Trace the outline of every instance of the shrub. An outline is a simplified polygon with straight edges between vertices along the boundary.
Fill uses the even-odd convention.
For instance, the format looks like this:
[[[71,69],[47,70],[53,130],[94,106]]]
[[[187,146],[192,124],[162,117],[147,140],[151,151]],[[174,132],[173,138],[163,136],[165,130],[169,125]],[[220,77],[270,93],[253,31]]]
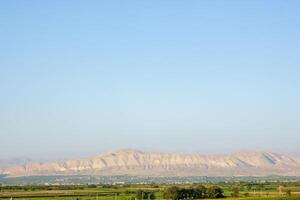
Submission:
[[[221,188],[217,186],[213,186],[209,188],[208,187],[207,193],[207,197],[210,198],[224,198],[224,193],[222,189],[223,188]]]

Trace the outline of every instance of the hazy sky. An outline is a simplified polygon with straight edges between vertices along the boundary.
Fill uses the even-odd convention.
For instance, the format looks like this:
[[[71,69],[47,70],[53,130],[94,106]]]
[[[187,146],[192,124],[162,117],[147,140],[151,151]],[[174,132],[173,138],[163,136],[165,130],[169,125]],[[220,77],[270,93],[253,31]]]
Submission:
[[[269,150],[290,153],[300,153],[300,1],[269,1],[265,0],[237,1],[191,1],[146,1],[142,0],[130,1],[62,1],[12,1],[0,1],[0,158],[20,156],[58,158],[90,155],[104,151],[125,148],[175,152],[222,153],[239,150]]]

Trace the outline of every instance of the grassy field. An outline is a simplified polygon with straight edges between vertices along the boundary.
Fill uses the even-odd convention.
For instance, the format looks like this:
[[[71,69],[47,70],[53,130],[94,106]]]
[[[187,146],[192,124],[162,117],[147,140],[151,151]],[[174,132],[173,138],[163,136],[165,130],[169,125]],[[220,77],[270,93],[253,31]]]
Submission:
[[[141,190],[155,193],[155,199],[163,199],[163,192],[172,185],[164,185],[166,184],[158,185],[154,184],[142,185],[137,184],[135,185],[117,185],[113,186],[109,185],[80,185],[50,186],[1,186],[0,199],[8,199],[12,198],[20,200],[26,200],[30,199],[39,200],[47,200],[51,199],[64,200],[78,200],[76,199],[85,200],[131,200],[135,199],[136,191]],[[226,199],[231,200],[236,200],[240,199],[245,200],[262,200],[266,199],[271,200],[300,200],[300,182],[291,182],[289,183],[221,183],[216,184],[223,189]],[[196,186],[198,184],[183,184],[179,185],[175,185],[181,188],[188,188]],[[211,186],[213,184],[203,184],[207,187]],[[235,195],[234,191],[239,191]]]

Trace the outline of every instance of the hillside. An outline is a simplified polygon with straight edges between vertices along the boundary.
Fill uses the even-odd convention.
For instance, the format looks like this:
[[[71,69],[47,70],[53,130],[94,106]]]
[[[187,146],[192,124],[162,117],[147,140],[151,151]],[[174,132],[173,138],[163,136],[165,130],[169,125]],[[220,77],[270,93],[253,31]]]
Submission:
[[[177,154],[153,152],[144,152],[142,151],[129,149],[101,154],[93,157],[75,160],[69,160],[62,162],[38,163],[34,163],[4,168],[1,169],[1,173],[12,177],[21,176],[46,175],[127,175],[150,176],[245,176],[286,175],[300,175],[300,165],[299,158],[295,158],[274,153],[264,152],[248,152],[219,155],[182,154]]]

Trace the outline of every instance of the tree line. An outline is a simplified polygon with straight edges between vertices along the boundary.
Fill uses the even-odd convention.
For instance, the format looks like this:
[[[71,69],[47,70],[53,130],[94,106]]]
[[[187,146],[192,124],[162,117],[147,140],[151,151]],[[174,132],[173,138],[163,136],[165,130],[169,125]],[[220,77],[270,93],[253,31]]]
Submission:
[[[214,198],[225,198],[223,189],[217,186],[206,187],[202,185],[198,185],[198,186],[191,188],[181,188],[174,186],[169,188],[165,190],[164,194],[164,198],[167,199],[173,200],[190,199],[195,199]]]
[[[211,198],[209,199],[218,198],[225,198],[224,194],[223,189],[217,186],[206,187],[202,185],[197,185],[197,186],[189,188],[180,188],[176,186],[173,186],[168,188],[164,190],[163,195],[164,199],[171,200],[194,199],[198,199]],[[137,191],[136,192],[135,199],[138,200],[152,200],[156,199],[155,193],[152,191],[147,191],[139,190]]]

